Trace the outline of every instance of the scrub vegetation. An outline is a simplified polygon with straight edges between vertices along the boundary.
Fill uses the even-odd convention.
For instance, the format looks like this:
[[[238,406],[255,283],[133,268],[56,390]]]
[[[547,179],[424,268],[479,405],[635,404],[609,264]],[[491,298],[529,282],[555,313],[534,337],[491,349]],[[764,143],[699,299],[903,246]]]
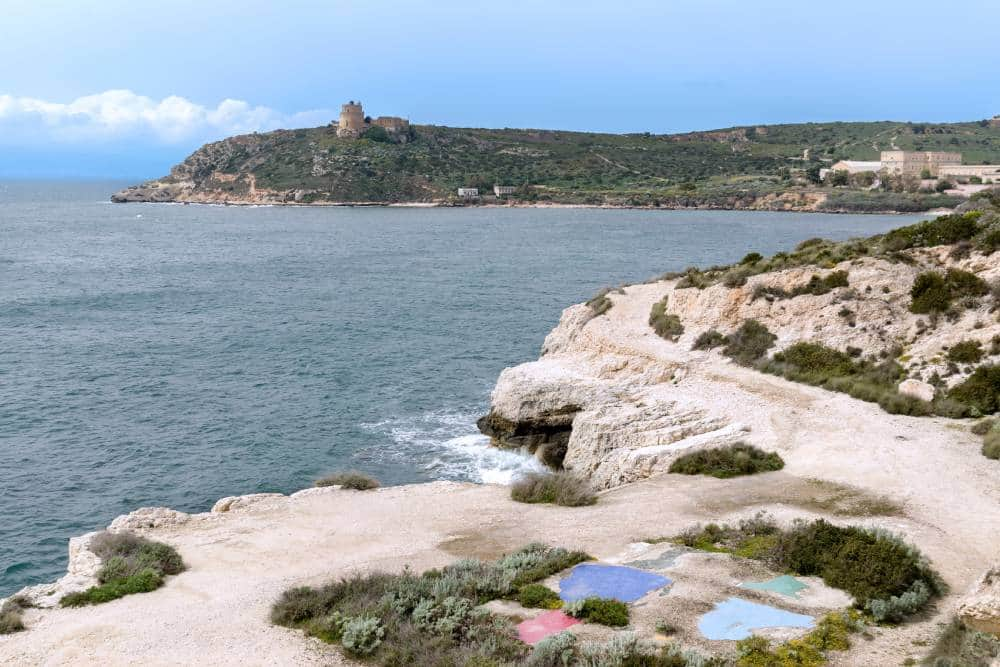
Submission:
[[[727,478],[783,469],[785,463],[777,453],[764,451],[744,443],[737,443],[730,446],[699,450],[682,456],[672,462],[668,472],[692,475],[700,474],[720,478]]]
[[[362,491],[375,489],[380,487],[380,482],[373,477],[361,472],[352,470],[333,473],[323,477],[315,482],[315,487],[339,486],[345,489],[356,490]]]
[[[628,608],[626,604],[617,600],[594,597],[590,597],[585,599],[572,602],[566,605],[565,612],[569,615],[590,622],[613,627],[623,627],[628,625],[629,619]]]
[[[85,591],[66,595],[59,601],[63,607],[76,607],[107,602],[132,594],[152,591],[163,585],[165,576],[180,574],[185,568],[182,558],[174,548],[161,542],[152,541],[129,532],[113,533],[104,531],[93,538],[90,548],[101,559],[102,565],[96,576],[101,584]]]
[[[830,651],[845,651],[851,647],[850,635],[862,631],[865,625],[859,613],[852,610],[841,612],[831,612],[818,621],[815,628],[800,638],[786,641],[774,646],[767,638],[755,635],[737,642],[737,667],[817,667],[827,662],[826,653]]]
[[[350,655],[367,657],[377,665],[494,665],[520,662],[527,657],[528,649],[518,638],[512,622],[478,607],[489,600],[515,597],[529,585],[589,559],[586,554],[534,544],[491,562],[468,559],[418,575],[412,573],[355,575],[320,587],[298,587],[285,591],[271,609],[272,623],[301,630],[328,643],[339,643]]]
[[[18,596],[13,596],[4,601],[3,605],[0,605],[0,635],[9,634],[22,631],[26,629],[22,618],[25,610],[31,607],[30,601],[26,598]]]
[[[650,314],[649,323],[657,335],[669,341],[674,342],[683,334],[684,328],[678,316],[674,314],[670,314],[666,312],[669,297],[665,296],[663,299],[653,304]]]
[[[547,503],[571,507],[591,505],[597,503],[597,498],[588,482],[567,471],[560,471],[552,473],[528,473],[516,480],[511,486],[511,498],[516,501],[526,503]]]
[[[880,530],[852,526],[840,527],[821,519],[810,522],[798,521],[784,529],[764,514],[759,514],[734,526],[710,524],[689,529],[675,539],[678,543],[694,548],[761,560],[776,569],[801,576],[820,576],[828,586],[842,589],[854,597],[856,608],[863,610],[879,623],[898,623],[926,607],[929,602],[945,591],[944,583],[917,549],[893,534]]]

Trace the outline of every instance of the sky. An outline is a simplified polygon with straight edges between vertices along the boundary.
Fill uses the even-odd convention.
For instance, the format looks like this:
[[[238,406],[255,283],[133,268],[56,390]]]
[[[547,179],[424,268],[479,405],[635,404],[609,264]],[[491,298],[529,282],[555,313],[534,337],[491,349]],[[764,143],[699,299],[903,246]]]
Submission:
[[[824,2],[777,0],[719,0],[478,2],[381,0],[377,2],[221,0],[175,0],[163,5],[129,0],[0,0],[0,177],[142,178],[159,176],[203,143],[237,133],[324,124],[335,118],[343,101],[360,98],[371,115],[401,115],[419,123],[472,127],[526,127],[615,132],[676,132],[751,124],[843,120],[961,121],[1000,115],[1000,69],[995,48],[1000,22],[997,0],[967,0],[952,4],[922,0],[840,0]]]

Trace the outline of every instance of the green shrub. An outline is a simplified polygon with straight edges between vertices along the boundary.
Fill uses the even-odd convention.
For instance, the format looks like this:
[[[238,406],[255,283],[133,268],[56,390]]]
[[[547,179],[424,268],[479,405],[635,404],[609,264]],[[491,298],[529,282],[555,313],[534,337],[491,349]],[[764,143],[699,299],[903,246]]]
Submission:
[[[925,221],[890,231],[883,238],[883,245],[886,249],[895,251],[917,247],[928,247],[942,245],[948,245],[971,239],[979,229],[977,223],[981,215],[980,211],[972,211],[964,213],[940,216],[932,220]]]
[[[584,304],[591,310],[592,317],[597,317],[604,314],[610,310],[613,304],[608,295],[612,292],[612,288],[604,288]]]
[[[670,341],[675,341],[683,334],[684,328],[678,316],[673,314],[666,313],[666,309],[668,302],[668,297],[663,298],[652,306],[649,318],[649,324],[660,337]]]
[[[855,360],[848,354],[817,343],[803,342],[798,342],[775,355],[774,360],[779,363],[785,363],[795,368],[796,372],[816,376],[824,379],[834,376],[845,376],[855,374],[857,370]]]
[[[852,595],[858,608],[865,609],[887,621],[895,622],[922,609],[932,599],[944,592],[944,584],[916,549],[895,536],[881,531],[852,526],[846,527],[835,526],[822,519],[810,522],[797,522],[787,529],[778,528],[768,517],[758,516],[742,522],[737,527],[711,524],[690,529],[675,538],[675,542],[699,549],[729,553],[762,560],[775,568],[804,576],[819,576],[827,585],[844,590]]]
[[[365,616],[351,619],[344,624],[341,639],[341,643],[348,652],[361,656],[371,655],[382,642],[385,632],[379,619],[373,616]]]
[[[700,474],[721,478],[727,478],[764,472],[778,470],[784,467],[784,462],[778,454],[773,452],[766,452],[745,443],[738,443],[730,446],[701,450],[684,455],[672,462],[668,472],[691,475]]]
[[[373,477],[358,471],[348,471],[336,472],[319,479],[315,483],[315,487],[339,486],[345,489],[356,490],[362,491],[375,489],[380,487],[380,482]]]
[[[726,341],[726,337],[718,331],[714,329],[710,329],[699,335],[692,346],[692,350],[707,350],[724,345]]]
[[[539,584],[528,584],[520,588],[518,592],[518,600],[521,605],[527,608],[534,608],[557,609],[562,606],[562,601],[559,595],[546,586]]]
[[[536,644],[526,663],[526,667],[569,667],[577,662],[575,660],[577,640],[576,635],[571,632],[564,631],[546,638]]]
[[[983,455],[990,459],[1000,460],[1000,432],[992,431],[985,435],[981,451]]]
[[[113,579],[98,586],[92,587],[82,592],[71,593],[63,597],[60,601],[62,607],[76,607],[94,604],[99,604],[115,600],[130,594],[150,592],[155,590],[163,584],[163,576],[161,572],[151,568],[147,568],[124,578]]]
[[[163,543],[152,541],[130,532],[113,533],[105,531],[91,539],[90,548],[101,560],[102,565],[97,574],[100,585],[65,596],[59,601],[61,605],[71,607],[103,603],[134,593],[150,592],[161,586],[165,576],[178,574],[186,568],[179,553],[172,547]]]
[[[763,259],[763,257],[760,253],[754,252],[750,252],[741,259],[739,263],[742,265],[753,264]]]
[[[952,297],[944,277],[940,273],[931,271],[922,273],[917,276],[911,290],[911,300],[910,311],[919,314],[927,314],[935,312],[943,312],[950,307]]]
[[[823,277],[816,274],[812,275],[809,281],[795,287],[790,291],[773,287],[760,287],[755,293],[754,297],[765,296],[780,299],[792,298],[804,295],[820,296],[828,293],[836,288],[849,286],[848,277],[848,272],[843,270],[834,271]]]
[[[983,280],[974,274],[963,270],[949,268],[944,274],[932,271],[918,274],[911,289],[911,312],[919,314],[939,313],[947,311],[954,299],[981,296],[989,293],[989,287]]]
[[[948,360],[957,363],[976,363],[980,361],[984,354],[981,342],[972,340],[965,340],[956,344],[949,349],[947,356]]]
[[[740,365],[751,366],[766,355],[767,351],[772,347],[777,337],[756,320],[751,319],[743,322],[740,327],[727,337],[725,346],[722,353]]]
[[[511,498],[516,501],[527,503],[548,503],[571,507],[590,505],[597,503],[597,497],[590,486],[586,481],[567,471],[559,471],[554,473],[529,473],[521,477],[511,485]]]
[[[970,430],[974,435],[985,436],[993,427],[996,422],[992,419],[984,419],[975,423],[970,429]]]
[[[984,365],[978,367],[969,377],[959,384],[951,388],[947,395],[951,399],[972,407],[981,414],[992,414],[998,410],[998,394],[1000,394],[1000,366],[990,365]]]
[[[22,631],[26,629],[23,620],[23,612],[32,606],[28,599],[20,596],[13,596],[5,600],[0,609],[0,635],[11,634]]]
[[[617,600],[591,597],[570,603],[565,608],[566,614],[595,623],[615,627],[623,627],[628,625],[629,619],[628,608],[626,604]]]

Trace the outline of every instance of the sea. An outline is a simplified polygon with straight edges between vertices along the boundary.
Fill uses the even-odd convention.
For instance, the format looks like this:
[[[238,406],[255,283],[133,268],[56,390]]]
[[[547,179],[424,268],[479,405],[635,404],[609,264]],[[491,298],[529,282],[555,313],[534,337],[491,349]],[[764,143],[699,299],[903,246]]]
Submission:
[[[537,358],[543,339],[567,306],[587,299],[603,287],[642,281],[674,269],[734,262],[750,251],[772,254],[812,237],[845,238],[874,234],[919,219],[913,216],[843,215],[753,212],[519,208],[256,207],[108,203],[122,182],[0,182],[0,598],[28,584],[55,580],[65,572],[68,538],[106,526],[114,517],[144,506],[165,506],[188,512],[206,511],[220,497],[261,492],[296,492],[331,470],[360,469],[391,485],[446,479],[501,485],[538,465],[532,458],[491,448],[474,421],[488,410],[490,392],[502,368]]]

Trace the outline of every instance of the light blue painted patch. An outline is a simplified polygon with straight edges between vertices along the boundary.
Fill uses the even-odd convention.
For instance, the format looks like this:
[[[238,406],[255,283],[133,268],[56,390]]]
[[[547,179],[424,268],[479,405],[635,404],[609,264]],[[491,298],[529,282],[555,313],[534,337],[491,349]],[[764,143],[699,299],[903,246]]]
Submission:
[[[630,567],[586,563],[575,566],[569,575],[560,581],[560,598],[568,602],[594,597],[616,599],[623,602],[634,602],[649,592],[673,584],[672,580],[666,577]]]
[[[755,628],[792,627],[811,628],[815,624],[812,616],[794,613],[737,598],[730,598],[723,602],[717,603],[715,609],[702,616],[698,624],[699,629],[704,636],[711,640],[740,640],[749,637]]]
[[[809,587],[794,577],[789,575],[783,575],[764,582],[746,582],[740,585],[744,588],[774,592],[793,598],[798,598],[798,592]]]

